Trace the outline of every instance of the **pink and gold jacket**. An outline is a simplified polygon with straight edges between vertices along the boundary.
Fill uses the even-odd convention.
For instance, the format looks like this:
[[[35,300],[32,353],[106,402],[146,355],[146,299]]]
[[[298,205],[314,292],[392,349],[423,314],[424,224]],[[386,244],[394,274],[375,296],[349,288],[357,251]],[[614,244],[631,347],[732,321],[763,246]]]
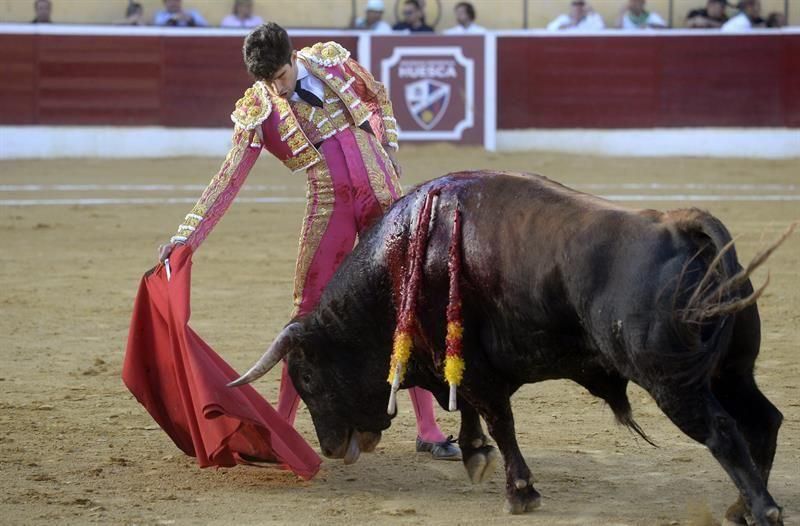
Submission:
[[[280,97],[270,94],[264,82],[256,81],[237,102],[231,118],[235,125],[232,147],[218,173],[212,180],[195,206],[186,217],[171,241],[185,243],[196,249],[229,206],[255,162],[262,147],[266,149],[291,170],[296,172],[308,169],[324,159],[317,146],[326,139],[352,126],[360,127],[367,123],[377,139],[387,149],[397,149],[398,130],[390,101],[383,85],[375,80],[363,67],[350,57],[350,53],[336,42],[326,42],[302,49],[298,55],[310,73],[320,79],[324,85],[323,109],[305,104],[294,104]],[[264,140],[263,146],[255,130],[260,126]]]

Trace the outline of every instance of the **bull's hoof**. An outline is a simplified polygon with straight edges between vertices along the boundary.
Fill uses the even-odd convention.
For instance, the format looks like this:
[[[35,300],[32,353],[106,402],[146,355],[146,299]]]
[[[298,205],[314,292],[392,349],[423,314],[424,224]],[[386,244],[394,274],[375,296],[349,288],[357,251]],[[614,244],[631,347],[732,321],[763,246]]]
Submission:
[[[782,514],[782,509],[776,506],[771,506],[766,509],[764,513],[764,520],[756,520],[751,523],[752,524],[760,526],[784,526]],[[748,521],[750,520],[749,514],[747,517]]]
[[[513,494],[507,498],[505,505],[505,512],[512,514],[519,514],[535,510],[541,506],[541,496],[532,486],[528,485],[522,489],[518,489],[514,490]]]
[[[469,452],[469,454],[464,456],[464,464],[469,477],[472,482],[476,484],[484,481],[494,472],[499,455],[495,447],[490,445],[485,445]]]
[[[725,518],[723,522],[723,526],[747,526],[747,521],[745,517],[747,511],[742,498],[740,497],[736,502],[729,507],[725,514]]]
[[[775,506],[771,506],[765,509],[763,513],[763,518],[757,519],[754,514],[748,511],[741,497],[734,504],[730,506],[726,512],[723,526],[783,526],[782,508]]]

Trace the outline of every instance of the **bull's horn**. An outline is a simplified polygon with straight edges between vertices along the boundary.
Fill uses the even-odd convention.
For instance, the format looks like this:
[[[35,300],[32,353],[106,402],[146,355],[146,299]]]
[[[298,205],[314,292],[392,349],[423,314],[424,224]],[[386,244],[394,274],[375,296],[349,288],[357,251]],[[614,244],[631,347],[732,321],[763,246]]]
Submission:
[[[227,387],[234,387],[249,383],[259,378],[268,372],[287,355],[293,347],[294,341],[294,337],[297,331],[300,327],[299,323],[295,322],[286,326],[277,337],[260,359],[242,376],[234,381],[229,383]]]

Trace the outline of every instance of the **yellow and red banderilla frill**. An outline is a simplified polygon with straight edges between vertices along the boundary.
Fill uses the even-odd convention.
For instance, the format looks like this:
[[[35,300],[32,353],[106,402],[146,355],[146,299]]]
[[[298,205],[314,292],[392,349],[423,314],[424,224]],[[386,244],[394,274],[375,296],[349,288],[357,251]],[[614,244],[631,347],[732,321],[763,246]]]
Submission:
[[[394,414],[396,410],[396,394],[405,374],[413,345],[412,336],[413,327],[415,322],[416,303],[422,272],[422,267],[428,239],[428,233],[434,201],[439,193],[431,192],[427,196],[418,216],[417,231],[412,241],[410,249],[410,271],[402,287],[401,294],[401,303],[398,322],[394,335],[393,352],[391,360],[388,381],[391,385],[390,397],[387,410],[389,414]]]
[[[460,212],[457,205],[454,212],[453,227],[448,261],[449,281],[449,296],[447,310],[447,321],[446,352],[444,374],[445,378],[449,385],[449,411],[457,410],[456,394],[457,388],[462,381],[465,368],[465,362],[462,355],[463,347],[463,325],[462,306],[459,281],[461,273],[461,249],[460,245],[461,233],[461,225]]]
[[[410,271],[402,287],[398,322],[394,335],[393,348],[388,381],[392,385],[387,412],[392,415],[396,410],[396,394],[405,374],[413,346],[412,330],[415,322],[416,302],[420,284],[433,208],[438,197],[438,192],[431,192],[427,196],[418,216],[417,231],[410,248]],[[459,282],[461,271],[461,227],[460,212],[456,206],[454,218],[448,265],[449,275],[449,298],[447,310],[447,330],[444,375],[450,387],[449,402],[449,411],[457,410],[456,397],[457,387],[461,382],[465,368],[465,364],[462,354],[463,326]]]

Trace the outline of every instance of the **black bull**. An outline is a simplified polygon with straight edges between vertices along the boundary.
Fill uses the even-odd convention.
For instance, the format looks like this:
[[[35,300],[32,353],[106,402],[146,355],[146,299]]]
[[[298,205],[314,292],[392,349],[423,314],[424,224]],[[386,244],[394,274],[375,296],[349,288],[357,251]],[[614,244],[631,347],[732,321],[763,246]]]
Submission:
[[[510,398],[523,384],[552,379],[571,379],[607,402],[619,421],[645,437],[633,419],[625,388],[630,380],[647,390],[664,413],[688,436],[706,445],[739,489],[740,499],[729,508],[726,518],[736,523],[781,524],[781,511],[766,489],[782,415],[757,387],[752,374],[760,343],[760,321],[755,301],[763,288],[754,292],[748,276],[788,234],[743,269],[737,260],[728,231],[714,216],[696,209],[661,212],[650,210],[631,211],[533,175],[472,172],[449,175],[422,185],[401,200],[364,236],[336,273],[314,312],[289,323],[257,364],[236,384],[254,380],[285,357],[294,383],[312,417],[324,455],[354,463],[361,451],[372,451],[393,417],[386,410],[391,385],[386,382],[397,315],[399,285],[408,269],[409,240],[416,234],[418,213],[429,193],[439,193],[430,229],[416,311],[415,349],[402,387],[420,386],[431,391],[445,408],[449,392],[442,376],[448,284],[447,258],[454,210],[457,203],[463,217],[461,282],[464,323],[463,356],[467,366],[458,393],[461,426],[458,440],[469,477],[476,483],[488,477],[497,455],[481,428],[482,416],[505,461],[508,510],[517,514],[537,507],[541,499],[516,441]]]

